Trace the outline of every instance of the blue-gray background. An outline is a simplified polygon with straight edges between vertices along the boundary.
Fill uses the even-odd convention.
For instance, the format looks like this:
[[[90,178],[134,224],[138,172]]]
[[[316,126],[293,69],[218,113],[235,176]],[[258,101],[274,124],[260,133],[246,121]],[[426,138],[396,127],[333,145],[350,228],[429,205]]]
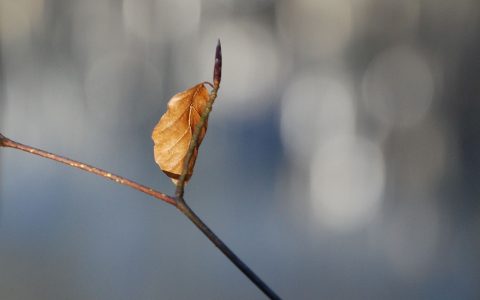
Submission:
[[[201,81],[210,80],[217,37],[222,39],[224,58],[223,83],[186,197],[198,214],[278,293],[288,299],[474,299],[480,298],[480,29],[480,3],[475,0],[387,0],[302,0],[296,1],[164,0],[0,0],[0,129],[7,137],[101,167],[173,194],[173,186],[153,162],[150,134],[172,95]],[[169,206],[130,189],[62,165],[9,149],[0,149],[0,299],[262,299],[262,294],[181,215]]]

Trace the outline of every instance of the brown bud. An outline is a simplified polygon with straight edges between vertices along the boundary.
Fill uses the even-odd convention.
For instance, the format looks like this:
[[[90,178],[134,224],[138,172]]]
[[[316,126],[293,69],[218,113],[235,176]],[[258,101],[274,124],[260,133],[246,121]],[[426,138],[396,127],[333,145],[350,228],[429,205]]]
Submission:
[[[214,72],[213,79],[214,87],[218,89],[221,81],[222,65],[222,57],[220,40],[219,39],[217,45],[216,49],[215,58]]]

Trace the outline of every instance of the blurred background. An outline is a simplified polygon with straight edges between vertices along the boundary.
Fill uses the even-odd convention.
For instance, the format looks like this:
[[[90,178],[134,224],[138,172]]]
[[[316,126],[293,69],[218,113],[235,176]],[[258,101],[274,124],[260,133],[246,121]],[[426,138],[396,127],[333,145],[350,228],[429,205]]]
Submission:
[[[11,139],[89,163],[172,194],[175,188],[154,162],[150,134],[172,95],[205,80],[211,80],[217,37],[223,44],[223,80],[192,180],[185,195],[192,207],[217,234],[280,295],[287,299],[480,299],[480,3],[475,0],[300,0],[296,1],[170,0],[0,0],[0,131]],[[65,166],[10,149],[0,149],[0,299],[263,299],[263,295],[185,218],[172,207],[133,190]]]

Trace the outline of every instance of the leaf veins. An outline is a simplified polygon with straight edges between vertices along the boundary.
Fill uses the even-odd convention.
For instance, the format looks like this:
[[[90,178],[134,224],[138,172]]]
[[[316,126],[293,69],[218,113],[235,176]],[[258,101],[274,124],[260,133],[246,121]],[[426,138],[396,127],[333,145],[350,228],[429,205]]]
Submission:
[[[156,162],[164,173],[176,184],[179,177],[180,177],[185,160],[192,138],[195,127],[198,123],[204,111],[209,98],[209,94],[203,82],[175,95],[171,98],[168,104],[168,108],[155,127],[152,133],[152,138],[154,142],[154,157]],[[200,133],[197,146],[194,151],[187,170],[186,181],[188,181],[192,175],[199,147],[206,133],[208,120],[206,121],[203,128]]]

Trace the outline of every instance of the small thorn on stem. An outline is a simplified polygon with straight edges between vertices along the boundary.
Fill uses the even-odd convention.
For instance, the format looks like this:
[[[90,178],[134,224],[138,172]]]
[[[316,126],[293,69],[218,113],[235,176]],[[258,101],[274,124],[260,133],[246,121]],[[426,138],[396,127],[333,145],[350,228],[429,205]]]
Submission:
[[[218,90],[221,81],[222,65],[222,56],[220,39],[218,39],[217,48],[216,46],[215,61],[214,70],[213,81],[214,85]]]

